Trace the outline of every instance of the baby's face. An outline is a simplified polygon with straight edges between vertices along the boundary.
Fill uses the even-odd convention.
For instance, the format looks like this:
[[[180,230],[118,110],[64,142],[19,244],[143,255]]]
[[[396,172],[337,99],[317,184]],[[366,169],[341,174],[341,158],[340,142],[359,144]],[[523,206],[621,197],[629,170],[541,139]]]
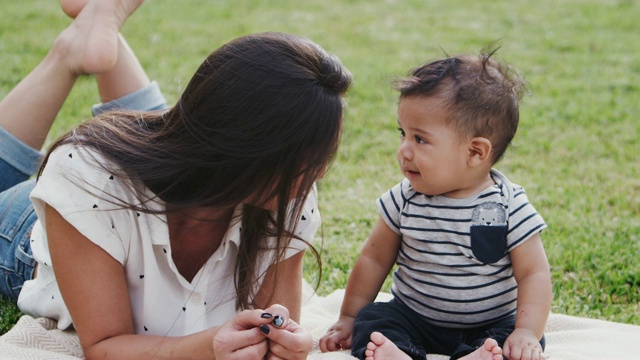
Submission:
[[[401,138],[399,147],[397,151],[397,160],[404,175],[411,183],[414,190],[427,195],[442,195],[450,197],[464,197],[466,184],[468,149],[466,143],[462,142],[447,121],[448,114],[438,98],[419,96],[401,98],[398,108],[398,124]]]

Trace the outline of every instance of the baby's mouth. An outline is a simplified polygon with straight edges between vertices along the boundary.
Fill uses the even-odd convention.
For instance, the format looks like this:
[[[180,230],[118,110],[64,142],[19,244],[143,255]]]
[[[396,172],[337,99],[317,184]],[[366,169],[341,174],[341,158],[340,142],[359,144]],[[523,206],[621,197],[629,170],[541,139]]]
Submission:
[[[418,171],[416,171],[404,168],[406,169],[403,170],[406,175],[411,176],[417,176],[421,173]]]

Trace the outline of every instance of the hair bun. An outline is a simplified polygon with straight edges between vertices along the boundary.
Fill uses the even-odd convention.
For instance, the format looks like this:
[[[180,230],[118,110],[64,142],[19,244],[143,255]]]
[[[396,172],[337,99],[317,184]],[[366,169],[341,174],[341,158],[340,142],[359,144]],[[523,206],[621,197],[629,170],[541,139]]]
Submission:
[[[352,75],[347,68],[343,66],[339,58],[328,53],[320,65],[321,67],[317,74],[317,79],[320,85],[330,92],[342,95],[344,95],[352,84]]]

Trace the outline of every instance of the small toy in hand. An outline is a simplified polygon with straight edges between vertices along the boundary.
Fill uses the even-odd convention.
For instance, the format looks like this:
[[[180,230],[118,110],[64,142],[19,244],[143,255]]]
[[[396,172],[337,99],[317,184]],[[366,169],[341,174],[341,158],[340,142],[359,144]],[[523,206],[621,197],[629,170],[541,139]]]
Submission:
[[[278,315],[274,316],[274,317],[272,321],[272,324],[277,327],[282,327],[284,324],[284,318]]]

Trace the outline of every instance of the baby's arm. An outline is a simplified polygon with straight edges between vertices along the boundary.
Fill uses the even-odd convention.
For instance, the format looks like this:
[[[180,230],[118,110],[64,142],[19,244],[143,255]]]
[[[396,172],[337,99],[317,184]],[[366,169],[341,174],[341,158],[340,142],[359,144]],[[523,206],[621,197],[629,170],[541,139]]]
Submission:
[[[542,338],[551,306],[552,292],[550,269],[540,236],[536,234],[521,245],[514,249],[510,254],[512,261],[515,277],[518,285],[517,309],[515,330],[507,339],[503,347],[504,355],[511,360],[517,360],[525,358],[534,360],[543,359],[541,346],[538,341]]]
[[[383,219],[380,218],[369,237],[365,243],[348,280],[339,319],[327,332],[321,339],[319,345],[322,352],[351,348],[351,336],[356,315],[365,306],[374,301],[392,267],[395,262],[401,242],[401,237],[390,229]]]

